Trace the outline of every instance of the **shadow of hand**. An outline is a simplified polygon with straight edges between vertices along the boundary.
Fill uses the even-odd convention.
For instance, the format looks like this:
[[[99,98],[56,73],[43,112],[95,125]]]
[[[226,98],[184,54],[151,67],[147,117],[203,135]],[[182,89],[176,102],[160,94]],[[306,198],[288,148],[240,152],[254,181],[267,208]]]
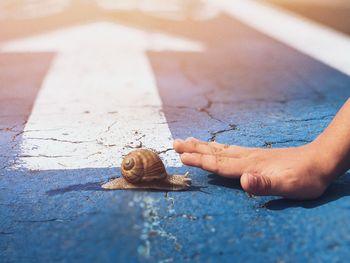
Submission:
[[[215,174],[212,174],[208,175],[208,184],[225,187],[226,188],[243,190],[240,184],[240,180],[238,179],[232,179],[219,176]]]
[[[290,200],[283,198],[271,200],[262,205],[266,208],[270,210],[282,210],[295,207],[300,207],[308,209],[318,207],[323,205],[337,200],[342,198],[346,196],[350,196],[350,173],[347,173],[329,186],[325,193],[320,197],[314,200],[304,201],[298,201]]]
[[[329,186],[329,187],[323,195],[315,200],[301,201],[290,200],[285,198],[280,198],[271,200],[262,205],[264,208],[271,210],[282,210],[295,207],[300,207],[308,209],[318,207],[323,205],[337,200],[342,198],[346,196],[350,196],[350,173],[347,173]],[[240,180],[236,179],[231,179],[218,176],[219,175],[211,174],[208,177],[208,184],[219,186],[227,188],[234,189],[243,190],[240,184]]]

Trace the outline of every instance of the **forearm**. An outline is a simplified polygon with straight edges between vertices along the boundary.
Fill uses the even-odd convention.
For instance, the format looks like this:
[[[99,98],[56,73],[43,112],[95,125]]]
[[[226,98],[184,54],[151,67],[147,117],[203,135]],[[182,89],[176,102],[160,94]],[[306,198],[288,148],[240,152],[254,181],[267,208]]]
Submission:
[[[322,155],[324,161],[329,163],[336,174],[340,175],[350,169],[350,97],[337,114],[333,120],[330,124],[325,130],[314,142],[319,145],[320,152],[318,154]]]

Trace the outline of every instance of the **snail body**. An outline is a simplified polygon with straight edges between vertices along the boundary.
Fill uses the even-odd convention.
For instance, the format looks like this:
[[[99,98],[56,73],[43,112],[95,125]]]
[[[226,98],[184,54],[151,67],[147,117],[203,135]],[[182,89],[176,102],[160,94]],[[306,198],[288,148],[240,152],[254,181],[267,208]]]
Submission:
[[[144,149],[140,149],[130,152],[123,160],[121,166],[122,177],[113,180],[102,185],[102,188],[109,189],[150,189],[172,191],[180,191],[189,188],[191,184],[191,179],[186,176],[188,175],[183,176],[179,175],[171,175],[167,174],[165,167],[158,154],[150,150]]]

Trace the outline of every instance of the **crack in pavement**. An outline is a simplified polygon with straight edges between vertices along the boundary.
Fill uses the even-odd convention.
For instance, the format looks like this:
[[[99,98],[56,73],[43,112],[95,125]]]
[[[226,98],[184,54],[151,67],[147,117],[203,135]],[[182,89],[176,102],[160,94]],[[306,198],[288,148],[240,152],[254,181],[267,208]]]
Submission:
[[[333,118],[336,116],[333,114],[328,114],[330,115],[326,115],[319,117],[313,118],[299,119],[295,119],[285,120],[282,122],[291,123],[296,122],[300,122],[317,121],[324,120],[328,118]]]
[[[13,222],[20,223],[39,223],[50,222],[61,221],[65,221],[64,219],[56,218],[51,218],[51,219],[35,220],[17,220]]]
[[[252,98],[250,99],[237,100],[227,101],[218,101],[212,100],[213,104],[218,104],[229,105],[236,104],[234,105],[241,104],[249,104],[254,102],[271,103],[275,103],[284,105],[292,101],[297,101],[301,99],[272,99],[256,98]]]
[[[196,109],[200,112],[203,112],[207,114],[209,118],[213,119],[214,120],[218,121],[222,123],[224,123],[223,121],[213,116],[213,115],[210,111],[211,108],[213,104],[213,100],[212,102],[209,98],[205,98],[207,99],[207,105],[206,105],[203,107]]]
[[[13,222],[20,223],[39,223],[56,222],[61,222],[70,221],[74,220],[79,217],[82,216],[89,215],[87,216],[94,215],[98,214],[98,212],[96,211],[94,212],[87,212],[81,213],[71,217],[63,218],[58,218],[58,217],[46,219],[30,220],[17,220]]]
[[[16,159],[11,159],[5,156],[5,158],[6,158],[8,159],[4,162],[6,163],[0,170],[0,171],[7,170],[7,169],[17,165],[18,164]]]
[[[69,155],[48,155],[41,154],[37,155],[18,155],[15,157],[20,158],[36,158],[40,157],[47,158],[56,158],[73,157],[75,156]]]
[[[0,235],[10,235],[14,234],[14,232],[10,232],[2,231],[1,230]]]
[[[212,142],[216,140],[217,135],[232,131],[237,131],[240,129],[236,126],[238,125],[233,124],[229,124],[229,127],[226,129],[221,130],[212,132],[210,132],[211,136],[209,140],[207,141],[212,141]]]
[[[15,128],[11,127],[7,127],[3,128],[0,128],[0,132],[16,132],[12,130]]]
[[[7,170],[11,165],[8,164],[0,168],[0,170]]]
[[[269,148],[273,148],[271,147],[276,144],[281,144],[295,142],[308,143],[312,142],[310,140],[300,139],[291,139],[287,140],[281,141],[268,142],[264,142],[263,148],[264,147]]]
[[[60,142],[66,143],[79,144],[86,143],[95,142],[95,140],[85,141],[77,141],[65,140],[53,138],[39,138],[33,137],[29,137],[25,139],[36,140],[44,140]]]
[[[49,131],[57,131],[62,129],[49,129],[45,130],[30,130],[16,131],[13,132],[19,132],[12,137],[12,142],[15,141],[16,138],[21,135],[25,133],[32,132],[41,132],[46,131],[44,132]],[[23,125],[27,124],[25,123],[23,124],[21,125]]]
[[[107,144],[103,142],[103,138],[99,138],[101,139],[96,139],[96,143],[99,145],[101,145],[105,147],[114,147],[118,145],[114,144]]]
[[[113,123],[109,125],[105,131],[105,133],[109,132],[110,130],[114,125],[118,123],[118,121],[114,121]]]
[[[100,151],[98,151],[98,152],[90,154],[84,158],[87,159],[88,159],[93,156],[98,155],[103,153]],[[63,164],[63,166],[64,166],[64,165]]]
[[[199,112],[203,112],[207,114],[208,117],[214,120],[218,121],[222,123],[226,123],[220,119],[215,117],[210,111],[210,110],[214,104],[214,101],[209,97],[216,91],[212,90],[209,90],[203,94],[203,97],[206,99],[207,103],[204,107],[201,107],[197,109]]]
[[[163,150],[157,151],[155,151],[156,153],[160,155],[161,154],[167,153],[169,151],[174,151],[174,149],[172,148],[168,148]]]

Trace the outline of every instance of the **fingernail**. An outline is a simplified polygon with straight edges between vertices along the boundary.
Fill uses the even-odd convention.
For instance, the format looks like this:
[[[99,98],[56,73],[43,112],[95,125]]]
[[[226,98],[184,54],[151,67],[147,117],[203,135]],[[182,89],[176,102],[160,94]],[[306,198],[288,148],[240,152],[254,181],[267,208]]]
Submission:
[[[177,143],[183,143],[185,141],[181,139],[175,139],[174,142]]]
[[[248,174],[248,182],[250,187],[255,188],[256,188],[257,184],[258,184],[258,180],[257,177],[253,176],[252,174]]]
[[[196,141],[198,140],[193,137],[189,137],[185,140],[188,141],[192,141],[192,140]]]

